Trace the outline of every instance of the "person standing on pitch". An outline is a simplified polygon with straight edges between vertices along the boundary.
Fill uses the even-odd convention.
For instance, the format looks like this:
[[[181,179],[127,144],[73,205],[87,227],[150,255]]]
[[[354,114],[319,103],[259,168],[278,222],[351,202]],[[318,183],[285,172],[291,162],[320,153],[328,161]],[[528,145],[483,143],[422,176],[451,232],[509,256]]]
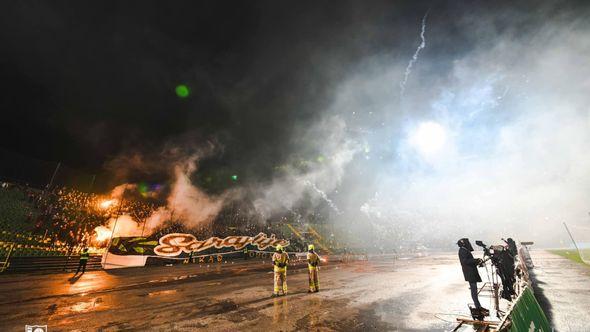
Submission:
[[[274,268],[274,289],[272,297],[276,297],[279,296],[279,291],[283,290],[282,291],[282,295],[287,295],[287,287],[286,274],[287,268],[289,261],[288,255],[283,249],[281,245],[276,245],[276,252],[272,255],[272,260]]]
[[[247,245],[243,250],[244,260],[248,260],[249,256],[249,251]]]
[[[309,288],[308,293],[319,292],[319,280],[318,273],[320,258],[318,254],[314,250],[314,245],[310,244],[308,247],[307,260],[308,264],[309,278]]]
[[[85,270],[89,257],[89,255],[88,248],[85,247],[80,254],[79,264],[77,270],[75,274],[76,276],[80,271],[81,268],[82,270],[82,274],[86,273],[85,272]]]
[[[459,248],[458,254],[464,277],[464,278],[469,284],[472,299],[474,303],[475,308],[479,310],[484,313],[488,312],[488,310],[482,307],[478,299],[478,292],[477,283],[482,281],[478,271],[477,266],[482,263],[482,260],[478,258],[474,258],[472,254],[473,248],[468,239],[463,237],[462,239],[458,240],[457,244]]]

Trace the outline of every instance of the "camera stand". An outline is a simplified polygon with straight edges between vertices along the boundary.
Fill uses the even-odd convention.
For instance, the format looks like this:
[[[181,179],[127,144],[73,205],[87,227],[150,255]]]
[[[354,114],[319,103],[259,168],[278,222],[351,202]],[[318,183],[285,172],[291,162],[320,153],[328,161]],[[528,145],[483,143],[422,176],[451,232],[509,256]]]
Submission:
[[[489,273],[486,265],[483,265],[486,267],[486,272],[488,275],[488,281],[483,285],[490,285],[491,292],[493,300],[493,308],[496,312],[496,318],[502,319],[504,312],[500,308],[500,287],[501,285],[498,274],[494,265],[495,264],[490,264],[490,269],[491,273]],[[484,260],[483,263],[484,264],[488,260]]]

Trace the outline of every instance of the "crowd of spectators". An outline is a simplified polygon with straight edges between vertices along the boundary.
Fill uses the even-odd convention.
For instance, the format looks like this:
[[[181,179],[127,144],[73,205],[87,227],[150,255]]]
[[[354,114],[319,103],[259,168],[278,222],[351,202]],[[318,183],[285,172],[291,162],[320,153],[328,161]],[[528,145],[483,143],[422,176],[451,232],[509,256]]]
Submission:
[[[94,234],[94,230],[97,226],[106,224],[109,219],[119,214],[128,214],[138,221],[143,221],[152,213],[155,208],[154,204],[132,200],[116,199],[106,196],[83,192],[70,188],[60,187],[49,190],[41,190],[22,185],[5,182],[1,184],[2,210],[2,228],[15,234],[29,233],[38,237],[42,237],[43,241],[53,245],[58,244],[72,247],[78,245],[88,244]],[[21,210],[20,214],[16,213],[8,214],[12,210]]]
[[[23,234],[51,246],[73,247],[87,245],[91,243],[95,235],[94,230],[97,226],[106,225],[110,219],[120,215],[128,215],[141,224],[158,208],[156,203],[143,200],[120,197],[113,197],[82,192],[71,188],[59,187],[48,190],[42,190],[23,185],[5,182],[0,184],[0,227],[4,233],[12,234],[21,239]],[[306,244],[304,239],[289,230],[284,222],[272,222],[260,220],[260,217],[239,206],[225,206],[215,220],[197,227],[189,228],[180,222],[167,221],[153,235],[157,237],[173,232],[182,232],[194,234],[199,239],[208,238],[213,236],[222,237],[234,235],[248,235],[253,236],[259,233],[274,234],[277,238],[288,239],[291,243],[290,250],[304,250]]]

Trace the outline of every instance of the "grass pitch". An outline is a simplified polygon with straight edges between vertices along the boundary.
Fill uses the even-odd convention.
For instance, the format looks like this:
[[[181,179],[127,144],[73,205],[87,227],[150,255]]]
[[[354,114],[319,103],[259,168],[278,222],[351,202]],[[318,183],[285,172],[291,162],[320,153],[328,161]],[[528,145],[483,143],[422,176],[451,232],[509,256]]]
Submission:
[[[551,252],[555,254],[559,255],[577,263],[583,264],[589,267],[590,267],[580,256],[577,250],[573,249],[556,249],[552,250],[548,250]],[[584,249],[587,250],[589,249]]]

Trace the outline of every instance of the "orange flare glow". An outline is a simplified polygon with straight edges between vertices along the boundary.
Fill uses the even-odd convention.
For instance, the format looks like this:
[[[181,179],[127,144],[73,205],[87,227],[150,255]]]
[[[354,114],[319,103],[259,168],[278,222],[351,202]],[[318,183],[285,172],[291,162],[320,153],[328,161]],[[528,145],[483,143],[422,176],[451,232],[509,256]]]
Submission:
[[[102,226],[99,226],[94,229],[96,236],[96,241],[101,242],[105,241],[105,240],[109,239],[112,233],[112,230],[106,227]]]
[[[99,204],[102,209],[107,209],[115,204],[118,201],[115,199],[108,199],[103,201]]]

